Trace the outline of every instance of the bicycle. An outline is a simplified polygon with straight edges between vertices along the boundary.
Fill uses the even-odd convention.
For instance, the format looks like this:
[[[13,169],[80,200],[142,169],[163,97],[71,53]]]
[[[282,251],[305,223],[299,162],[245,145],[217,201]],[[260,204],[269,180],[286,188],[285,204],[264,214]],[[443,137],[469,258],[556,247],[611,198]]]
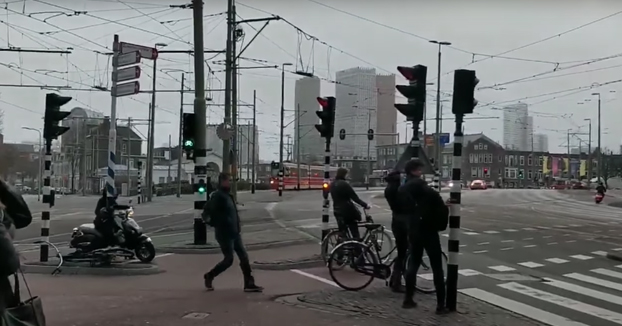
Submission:
[[[361,222],[357,223],[359,228],[364,227],[365,231],[360,241],[367,243],[371,241],[376,247],[378,251],[382,250],[385,241],[388,242],[388,247],[394,249],[395,249],[392,236],[382,224],[375,223],[370,215],[364,209],[365,218],[365,222]],[[352,236],[351,232],[348,230],[344,238],[344,235],[339,228],[332,228],[321,242],[320,244],[321,248],[321,257],[324,263],[327,264],[330,254],[336,246],[345,241],[350,240],[355,240]],[[391,250],[383,259],[390,260],[390,255],[395,250]],[[379,244],[378,235],[381,235],[382,239]],[[333,244],[332,248],[329,246]]]
[[[387,264],[388,259],[397,248],[395,247],[385,256],[381,256],[376,247],[369,243],[353,240],[348,240],[336,246],[331,252],[327,264],[331,278],[338,286],[345,290],[352,291],[359,291],[367,287],[376,278],[383,279],[388,286],[389,281],[396,259],[393,259]],[[370,277],[360,286],[347,286],[336,277],[335,273],[348,264],[354,271]],[[430,294],[437,292],[433,286],[429,288],[423,287],[419,281],[415,289],[421,293]],[[430,267],[425,261],[425,256],[420,265],[420,270],[429,271]],[[445,273],[448,258],[445,252],[441,250],[442,256],[445,262]],[[409,252],[405,261],[405,266],[407,266],[411,256]],[[372,247],[377,250],[372,252]],[[340,264],[335,266],[333,264]]]

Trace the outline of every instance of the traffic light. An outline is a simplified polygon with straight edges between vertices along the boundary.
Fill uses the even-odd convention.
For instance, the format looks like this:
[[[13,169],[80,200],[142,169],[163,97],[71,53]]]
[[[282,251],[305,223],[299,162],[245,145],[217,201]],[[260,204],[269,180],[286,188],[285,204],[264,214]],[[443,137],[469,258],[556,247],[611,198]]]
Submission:
[[[519,179],[523,179],[524,177],[524,173],[522,169],[518,171],[518,177]]]
[[[489,172],[488,168],[484,168],[483,172],[484,170],[484,175],[488,175],[488,170]]]
[[[204,179],[199,179],[198,183],[197,184],[197,191],[199,194],[203,194],[205,193],[207,188],[206,183]]]
[[[367,133],[367,137],[369,141],[373,140],[374,138],[374,131],[373,129],[369,129]]]
[[[317,100],[323,110],[315,112],[320,119],[322,124],[316,124],[315,127],[320,133],[321,137],[329,139],[333,137],[334,131],[335,110],[336,102],[336,97],[325,97],[327,98],[318,97]]]
[[[474,97],[475,88],[479,82],[479,81],[474,70],[455,70],[454,79],[452,109],[452,114],[468,114],[473,113],[474,108],[478,102]]]
[[[195,113],[183,113],[182,136],[182,144],[183,148],[186,153],[188,159],[192,159],[192,151],[194,150],[196,134],[195,125]]]
[[[46,96],[43,138],[49,141],[56,139],[61,135],[67,132],[71,128],[67,127],[59,126],[59,122],[69,116],[71,112],[65,111],[60,111],[61,107],[71,101],[72,97],[61,96],[55,93],[48,93]]]
[[[401,113],[406,116],[407,121],[415,121],[419,122],[423,120],[426,98],[426,89],[427,67],[422,65],[417,65],[413,67],[398,66],[397,68],[400,73],[409,81],[409,85],[396,85],[396,90],[408,99],[408,104],[395,104],[396,109]]]

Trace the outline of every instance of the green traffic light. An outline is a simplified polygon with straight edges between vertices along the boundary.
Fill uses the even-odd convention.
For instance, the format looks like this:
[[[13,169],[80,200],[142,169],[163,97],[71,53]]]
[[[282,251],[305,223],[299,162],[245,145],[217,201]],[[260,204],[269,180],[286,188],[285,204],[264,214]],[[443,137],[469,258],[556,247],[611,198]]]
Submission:
[[[184,144],[184,146],[188,147],[192,147],[194,144],[192,140],[186,140]]]
[[[204,188],[206,187],[199,187],[198,190],[199,193],[202,194],[204,193],[206,189]]]

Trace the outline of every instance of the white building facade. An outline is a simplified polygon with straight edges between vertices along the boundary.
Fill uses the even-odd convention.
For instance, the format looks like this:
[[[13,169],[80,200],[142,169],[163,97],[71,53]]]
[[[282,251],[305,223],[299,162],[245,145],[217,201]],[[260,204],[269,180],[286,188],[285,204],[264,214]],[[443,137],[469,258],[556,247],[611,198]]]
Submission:
[[[528,105],[523,103],[519,103],[513,105],[507,106],[503,108],[503,147],[508,150],[514,150],[531,151],[531,140],[528,133],[529,127]]]
[[[396,87],[395,75],[391,74],[392,75],[379,75],[376,77],[377,99],[377,123],[374,129],[376,134],[380,134],[397,133],[397,111],[394,106],[395,102],[395,85]],[[376,145],[379,146],[397,145],[397,136],[377,135],[376,137]]]
[[[315,112],[321,109],[316,98],[320,96],[320,79],[316,77],[305,77],[295,81],[295,109],[293,157],[293,161],[297,161],[299,153],[301,162],[309,163],[319,163],[323,162],[324,156],[324,142],[319,133],[314,126],[319,123],[319,119]]]
[[[535,134],[534,137],[534,151],[539,152],[548,152],[549,150],[549,146],[548,135],[544,134]]]

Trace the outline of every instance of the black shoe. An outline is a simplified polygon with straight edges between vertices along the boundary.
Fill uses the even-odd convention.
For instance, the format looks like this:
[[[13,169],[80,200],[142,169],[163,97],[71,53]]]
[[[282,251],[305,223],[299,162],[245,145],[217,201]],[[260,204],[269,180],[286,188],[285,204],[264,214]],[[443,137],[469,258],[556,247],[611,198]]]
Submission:
[[[204,285],[207,291],[214,291],[214,289],[212,283],[214,278],[211,276],[207,274],[205,274],[204,277]]]
[[[402,304],[402,308],[406,309],[410,309],[415,308],[417,307],[417,303],[412,299],[405,299]]]
[[[444,315],[449,313],[450,311],[446,307],[438,306],[436,309],[436,314],[439,315]]]
[[[252,284],[250,285],[246,285],[244,288],[244,292],[253,292],[258,293],[263,292],[264,288],[260,286],[254,285],[256,284]]]

